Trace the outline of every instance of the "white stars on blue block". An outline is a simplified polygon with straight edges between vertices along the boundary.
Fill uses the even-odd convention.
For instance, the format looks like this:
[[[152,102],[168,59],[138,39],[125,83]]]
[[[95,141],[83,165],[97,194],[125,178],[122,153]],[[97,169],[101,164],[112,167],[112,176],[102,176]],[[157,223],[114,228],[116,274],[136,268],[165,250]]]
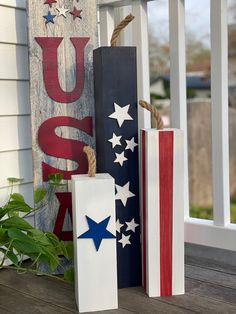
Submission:
[[[117,241],[122,244],[122,248],[125,248],[126,245],[131,245],[131,243],[129,239],[130,239],[131,235],[127,235],[127,236],[124,234],[122,234],[122,238],[119,240]]]
[[[115,158],[114,163],[119,163],[121,167],[122,165],[123,167],[123,163],[128,160],[124,155],[124,152],[120,153],[119,155],[119,153],[115,153],[116,157],[116,160]]]
[[[116,229],[117,233],[121,234],[121,238],[120,239],[118,235],[117,238],[117,242],[121,244],[123,249],[128,245],[131,245],[132,243],[132,237],[133,239],[135,232],[136,234],[136,228],[139,227],[139,224],[135,223],[135,219],[134,218],[130,221],[125,221],[124,224],[121,223],[119,219],[117,219],[116,224]],[[125,226],[126,224],[126,228]]]
[[[127,105],[123,107],[120,106],[116,103],[114,103],[114,110],[115,110],[110,116],[109,114],[109,118],[116,119],[119,126],[120,127],[122,126],[124,122],[129,120],[133,120],[133,118],[129,115],[128,110],[129,110],[130,104]]]
[[[134,137],[130,140],[126,140],[126,148],[124,149],[129,150],[130,149],[133,153],[135,148],[135,147],[139,145],[136,143],[135,144]]]
[[[127,201],[128,199],[135,196],[135,194],[134,194],[129,190],[130,184],[130,182],[128,182],[123,186],[115,185],[117,193],[116,192],[115,198],[116,200],[120,200],[125,207],[127,203]]]
[[[135,228],[139,226],[139,224],[136,224],[134,218],[129,222],[125,222],[125,223],[127,226],[126,231],[131,231],[135,233]]]
[[[121,146],[121,142],[120,141],[122,137],[123,136],[117,136],[114,132],[112,138],[108,140],[111,144],[112,142],[112,148],[115,148],[117,146]]]
[[[120,219],[117,219],[116,224],[116,231],[119,233],[121,233],[121,229],[124,225],[125,224],[121,224],[119,220]]]

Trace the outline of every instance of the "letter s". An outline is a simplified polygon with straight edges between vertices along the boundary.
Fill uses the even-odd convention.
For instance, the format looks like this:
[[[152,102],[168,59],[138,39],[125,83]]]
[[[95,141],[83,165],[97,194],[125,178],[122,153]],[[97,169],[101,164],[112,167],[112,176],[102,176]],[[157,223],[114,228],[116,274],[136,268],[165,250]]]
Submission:
[[[92,116],[87,117],[81,120],[75,118],[64,116],[58,116],[50,118],[42,123],[38,131],[38,143],[43,152],[48,155],[59,158],[68,159],[76,162],[79,164],[77,169],[75,170],[68,171],[55,168],[44,162],[42,164],[43,177],[43,181],[48,181],[48,175],[52,173],[63,173],[64,179],[69,180],[71,179],[71,175],[77,174],[81,174],[86,173],[88,168],[87,157],[83,152],[83,148],[86,144],[82,141],[71,139],[65,139],[56,135],[55,130],[57,127],[64,126],[72,127],[76,128],[85,132],[91,136],[93,136]]]

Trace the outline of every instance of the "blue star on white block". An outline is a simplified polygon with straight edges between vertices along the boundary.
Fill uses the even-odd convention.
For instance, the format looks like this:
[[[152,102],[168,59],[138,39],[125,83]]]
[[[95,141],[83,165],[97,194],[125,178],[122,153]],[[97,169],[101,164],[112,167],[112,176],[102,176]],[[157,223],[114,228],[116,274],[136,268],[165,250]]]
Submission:
[[[117,219],[116,224],[116,230],[119,234],[121,232],[121,228],[125,225],[120,223],[119,219]]]
[[[115,185],[117,193],[116,192],[115,198],[116,200],[120,200],[123,204],[125,206],[126,206],[128,198],[134,197],[136,195],[134,194],[129,190],[130,184],[130,182],[128,182],[123,186]]]
[[[125,149],[127,150],[130,149],[133,153],[135,148],[135,147],[139,145],[136,143],[135,144],[134,137],[130,140],[126,140],[126,144],[127,144]]]
[[[66,19],[66,13],[70,12],[69,11],[69,9],[67,9],[63,6],[59,7],[56,7],[56,9],[58,12],[58,16],[64,16]]]
[[[109,114],[109,118],[116,119],[118,123],[119,127],[121,127],[124,122],[124,121],[129,120],[133,120],[133,119],[128,113],[128,109],[129,111],[130,104],[127,105],[123,107],[120,106],[116,103],[114,103],[114,108],[115,112],[110,115]]]
[[[112,142],[112,148],[114,148],[117,144],[117,146],[121,146],[121,142],[120,141],[122,137],[123,136],[117,136],[114,132],[112,138],[108,140],[111,144]]]
[[[84,216],[86,217],[89,228],[90,229],[78,237],[78,239],[85,239],[89,238],[93,239],[93,241],[97,251],[98,251],[100,246],[103,239],[111,239],[116,238],[113,234],[106,229],[108,224],[111,217],[110,216],[106,218],[102,221],[98,223],[89,217],[88,216]]]
[[[121,167],[122,165],[123,167],[123,163],[127,160],[129,160],[124,156],[124,152],[120,153],[119,155],[119,153],[115,153],[116,157],[116,160],[115,158],[114,163],[119,163]]]
[[[136,224],[134,218],[129,222],[125,222],[127,226],[126,231],[129,231],[130,230],[135,233],[135,228],[139,226],[139,224]]]
[[[50,11],[48,11],[48,14],[44,16],[42,17],[44,17],[46,21],[45,20],[45,24],[52,23],[54,24],[54,19],[56,16],[57,15],[52,15]]]
[[[131,245],[130,239],[129,241],[131,235],[127,235],[127,236],[123,234],[122,233],[122,237],[118,242],[122,244],[122,248],[123,248],[127,245]]]

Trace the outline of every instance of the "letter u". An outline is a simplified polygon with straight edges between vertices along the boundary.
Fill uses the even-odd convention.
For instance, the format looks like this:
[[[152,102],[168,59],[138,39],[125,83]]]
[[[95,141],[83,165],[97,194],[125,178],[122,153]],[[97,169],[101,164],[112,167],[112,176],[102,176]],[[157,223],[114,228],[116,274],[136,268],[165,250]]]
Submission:
[[[71,103],[79,99],[83,91],[84,85],[84,49],[89,40],[89,37],[74,38],[70,38],[71,41],[76,51],[76,82],[74,90],[69,92],[63,91],[61,87],[59,82],[58,71],[58,48],[61,43],[63,39],[62,37],[36,37],[35,39],[42,49],[43,76],[45,87],[49,97],[55,101],[61,103]]]

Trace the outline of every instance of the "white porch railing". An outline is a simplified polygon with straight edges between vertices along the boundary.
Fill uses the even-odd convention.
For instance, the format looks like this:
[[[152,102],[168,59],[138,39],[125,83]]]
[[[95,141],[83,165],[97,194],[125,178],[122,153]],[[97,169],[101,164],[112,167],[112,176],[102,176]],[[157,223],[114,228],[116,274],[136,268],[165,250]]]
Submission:
[[[171,126],[185,130],[185,234],[185,241],[188,242],[232,250],[236,251],[236,224],[230,224],[229,164],[228,112],[228,70],[227,61],[228,57],[227,30],[227,0],[211,0],[211,84],[212,106],[212,149],[213,191],[214,206],[213,210],[214,216],[213,221],[193,218],[189,217],[187,138],[186,89],[185,31],[185,0],[169,0],[170,58],[171,72],[170,70],[171,84]],[[98,0],[100,16],[100,45],[108,45],[117,15],[120,19],[132,12],[135,17],[133,24],[127,30],[127,34],[121,38],[121,44],[137,46],[138,70],[138,98],[149,101],[149,66],[147,20],[147,0]],[[139,128],[150,128],[150,116],[139,107]]]

